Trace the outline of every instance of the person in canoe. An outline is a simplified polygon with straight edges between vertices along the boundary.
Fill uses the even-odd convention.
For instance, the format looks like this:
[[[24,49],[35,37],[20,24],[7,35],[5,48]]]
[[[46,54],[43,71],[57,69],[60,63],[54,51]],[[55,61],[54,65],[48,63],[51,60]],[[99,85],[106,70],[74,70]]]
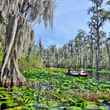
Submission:
[[[66,75],[70,75],[71,73],[71,69],[68,69],[65,73]]]

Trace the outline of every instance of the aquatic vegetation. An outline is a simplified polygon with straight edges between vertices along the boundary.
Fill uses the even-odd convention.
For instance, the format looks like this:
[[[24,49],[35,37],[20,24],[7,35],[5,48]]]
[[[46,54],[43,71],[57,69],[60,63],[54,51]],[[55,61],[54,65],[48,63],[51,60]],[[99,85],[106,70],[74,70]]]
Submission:
[[[104,106],[100,104],[102,102],[101,101],[105,100],[110,101],[110,82],[108,81],[101,81],[97,83],[97,82],[93,77],[93,79],[82,77],[77,77],[67,76],[64,74],[64,70],[62,69],[58,71],[58,70],[54,68],[54,69],[41,68],[38,68],[34,69],[28,69],[23,72],[23,73],[32,86],[26,87],[28,86],[18,87],[13,87],[13,91],[9,93],[8,93],[2,88],[1,87],[0,94],[0,103],[3,102],[2,98],[4,95],[5,94],[8,99],[7,102],[5,99],[5,101],[9,106],[12,105],[13,110],[14,110],[14,107],[18,107],[19,109],[17,110],[27,110],[42,109],[47,110],[45,109],[52,110],[59,110],[63,108],[65,108],[68,110],[81,110],[89,108],[97,108],[101,110],[108,110]]]

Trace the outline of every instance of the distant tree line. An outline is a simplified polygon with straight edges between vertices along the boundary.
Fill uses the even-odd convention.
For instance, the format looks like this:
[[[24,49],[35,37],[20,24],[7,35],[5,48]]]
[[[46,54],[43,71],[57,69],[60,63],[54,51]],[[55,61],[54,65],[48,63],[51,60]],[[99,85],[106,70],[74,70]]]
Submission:
[[[89,14],[90,18],[88,25],[89,29],[89,32],[87,32],[82,29],[80,29],[74,39],[65,44],[61,47],[57,47],[56,45],[52,45],[49,47],[45,49],[40,41],[38,48],[39,50],[39,54],[41,57],[43,64],[48,67],[50,66],[55,67],[72,67],[76,69],[83,68],[96,68],[97,78],[98,80],[100,68],[101,69],[102,68],[110,69],[110,35],[103,30],[104,25],[107,20],[109,21],[110,19],[110,12],[109,8],[105,8],[110,5],[110,1],[109,0],[106,2],[103,0],[90,0],[91,4],[91,6],[88,11],[88,16]]]
[[[39,46],[37,47],[42,54],[39,53],[40,56],[41,54],[42,60],[44,65],[48,67],[63,67],[67,68],[71,67],[76,69],[83,68],[96,68],[96,46],[95,41],[91,40],[91,36],[86,34],[85,31],[81,30],[80,29],[74,40],[70,40],[69,42],[65,44],[61,47],[57,47],[56,45],[52,45],[45,49],[46,48],[39,48]],[[102,35],[100,41],[100,61],[99,66],[100,68],[104,68],[109,69],[110,67],[110,38],[106,36],[107,35],[103,32],[101,32]]]

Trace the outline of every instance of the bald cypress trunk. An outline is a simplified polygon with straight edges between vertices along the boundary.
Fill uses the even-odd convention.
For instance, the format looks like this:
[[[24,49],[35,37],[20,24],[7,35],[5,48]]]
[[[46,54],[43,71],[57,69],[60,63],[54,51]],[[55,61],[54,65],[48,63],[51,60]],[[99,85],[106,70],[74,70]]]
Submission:
[[[107,45],[106,43],[107,53],[109,61],[109,69],[110,67],[110,51],[108,43]]]
[[[110,69],[110,49],[108,43],[106,43],[107,55],[108,55],[109,65],[109,71]],[[109,74],[109,81],[110,79],[110,72]]]
[[[5,0],[1,0],[0,2],[0,6],[1,14],[6,21],[6,33],[4,36],[5,39],[4,54],[1,68],[0,75],[0,83],[1,81],[2,85],[6,85],[7,84],[7,87],[9,87],[14,84],[16,84],[16,80],[19,80],[19,82],[25,82],[25,79],[21,73],[20,73],[17,61],[19,56],[23,54],[22,53],[27,51],[27,50],[33,42],[33,32],[30,24],[33,24],[34,21],[38,21],[35,19],[44,20],[45,26],[52,23],[53,11],[53,1],[51,0],[45,1],[45,3],[44,4],[44,0]],[[8,82],[8,85],[7,83]]]
[[[19,71],[19,70],[17,62],[17,50],[15,50],[16,48],[15,49],[17,31],[18,27],[19,17],[15,16],[10,16],[9,19],[9,25],[8,23],[6,33],[5,44],[4,55],[1,68],[1,74],[0,79],[3,86],[8,86],[8,87],[13,85],[17,83],[17,80],[19,80],[19,83],[22,82],[26,81],[25,80],[25,79],[21,74]],[[7,83],[8,80],[8,85]]]

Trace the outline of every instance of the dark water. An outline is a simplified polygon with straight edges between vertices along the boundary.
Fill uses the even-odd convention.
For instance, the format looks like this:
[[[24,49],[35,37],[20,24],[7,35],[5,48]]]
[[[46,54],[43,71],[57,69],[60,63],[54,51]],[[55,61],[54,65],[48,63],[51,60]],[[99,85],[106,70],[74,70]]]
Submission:
[[[107,110],[110,110],[110,102],[109,102],[105,100],[101,103],[105,108],[106,106]]]

